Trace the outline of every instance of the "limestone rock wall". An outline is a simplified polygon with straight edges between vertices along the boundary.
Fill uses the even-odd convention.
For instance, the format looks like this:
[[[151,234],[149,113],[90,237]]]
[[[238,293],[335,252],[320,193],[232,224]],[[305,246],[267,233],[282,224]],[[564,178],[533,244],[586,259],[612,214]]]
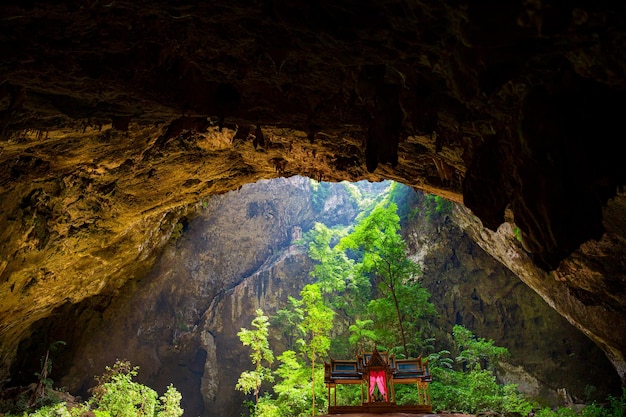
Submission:
[[[473,240],[516,275],[570,323],[577,328],[603,350],[617,371],[623,385],[626,374],[626,361],[623,351],[614,347],[626,345],[626,322],[623,317],[623,309],[617,304],[616,299],[622,297],[624,289],[622,272],[614,269],[614,264],[608,261],[612,254],[623,253],[626,249],[625,241],[621,237],[623,222],[608,215],[605,224],[606,232],[600,239],[587,242],[568,258],[562,261],[556,270],[549,272],[535,266],[531,255],[524,248],[524,240],[515,238],[515,225],[510,223],[503,224],[495,231],[485,229],[480,221],[467,210],[457,205],[457,217],[459,224]],[[624,194],[620,193],[604,208],[606,212],[611,213],[614,207],[624,206]],[[603,287],[602,296],[593,291],[599,287],[598,280],[614,283],[609,287]],[[591,265],[585,260],[589,252],[597,253],[599,262]],[[584,282],[577,277],[586,277]],[[592,326],[595,330],[589,331]]]
[[[585,400],[587,385],[595,387],[598,400],[602,400],[607,393],[619,394],[620,379],[618,373],[603,351],[590,339],[559,314],[510,270],[479,245],[458,224],[464,225],[464,219],[455,208],[442,215],[431,209],[429,214],[423,209],[405,228],[408,244],[423,269],[422,283],[432,293],[432,300],[440,314],[433,325],[438,328],[436,346],[449,349],[451,340],[450,330],[455,323],[471,329],[477,336],[494,340],[497,345],[506,347],[511,354],[510,362],[502,368],[501,380],[519,384],[521,389],[554,405],[561,404],[556,390],[563,388],[578,400]],[[424,195],[416,195],[418,207],[424,199]]]
[[[512,216],[536,273],[525,281],[570,322],[586,333],[607,353],[626,385],[625,292],[626,206],[612,202],[626,183],[626,168],[615,132],[621,132],[626,98],[626,10],[621,2],[387,0],[215,2],[118,0],[111,2],[72,0],[51,2],[6,0],[0,6],[0,276],[0,382],[6,380],[20,343],[33,335],[33,325],[68,303],[79,304],[91,297],[110,298],[150,268],[188,209],[200,200],[258,180],[298,174],[326,180],[392,179],[464,204],[481,220],[475,235],[493,232]],[[555,285],[546,274],[560,268]]]
[[[117,359],[127,359],[140,368],[140,378],[161,391],[171,382],[184,393],[183,405],[189,415],[219,415],[224,412],[236,415],[243,398],[235,401],[234,384],[248,359],[235,333],[242,327],[248,326],[258,306],[271,312],[290,295],[296,295],[309,277],[310,266],[307,258],[291,244],[311,228],[315,219],[343,200],[342,215],[334,217],[336,222],[347,222],[359,212],[342,186],[326,198],[331,202],[317,213],[312,209],[310,179],[302,177],[292,177],[246,185],[241,190],[219,195],[198,203],[193,214],[177,222],[172,236],[152,268],[108,296],[92,296],[78,303],[67,303],[55,309],[51,317],[35,322],[31,336],[20,343],[18,357],[11,369],[12,384],[30,383],[39,363],[38,359],[52,341],[61,340],[67,341],[67,350],[55,358],[55,381],[73,392],[87,396],[96,376]]]
[[[243,402],[247,397],[234,389],[241,372],[250,368],[250,351],[242,346],[237,334],[242,327],[249,328],[256,309],[260,308],[270,317],[278,309],[287,305],[288,296],[297,297],[303,286],[311,280],[309,274],[312,269],[312,264],[302,247],[291,246],[278,256],[269,258],[267,263],[252,275],[245,278],[239,285],[224,292],[222,296],[212,304],[203,318],[202,327],[203,331],[212,334],[214,342],[204,348],[208,350],[214,349],[215,361],[206,361],[205,374],[211,378],[204,378],[201,386],[207,414],[211,416],[228,415],[238,415],[244,411]],[[273,335],[279,339],[272,342],[273,348],[278,355],[284,347],[286,340],[284,335]]]

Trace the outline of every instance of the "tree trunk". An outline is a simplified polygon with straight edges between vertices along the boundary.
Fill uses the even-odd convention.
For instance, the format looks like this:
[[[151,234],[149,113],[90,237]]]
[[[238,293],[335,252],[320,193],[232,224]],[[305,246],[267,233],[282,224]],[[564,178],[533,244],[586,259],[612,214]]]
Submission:
[[[315,349],[313,346],[311,361],[312,359],[312,416],[315,416],[315,364]],[[313,340],[314,335],[314,333],[312,338]]]
[[[392,274],[391,267],[390,263],[386,261],[388,271],[389,279],[388,287],[392,295],[397,316],[401,335],[403,350],[407,359],[409,356],[406,341],[405,333],[403,325],[398,301],[396,295],[394,281]]]
[[[401,336],[403,348],[404,349],[405,357],[408,358],[409,356],[407,347],[406,342],[406,340],[404,328],[402,323],[401,314],[399,309],[399,305],[396,296],[395,292],[392,288],[392,295],[394,302],[398,319]]]

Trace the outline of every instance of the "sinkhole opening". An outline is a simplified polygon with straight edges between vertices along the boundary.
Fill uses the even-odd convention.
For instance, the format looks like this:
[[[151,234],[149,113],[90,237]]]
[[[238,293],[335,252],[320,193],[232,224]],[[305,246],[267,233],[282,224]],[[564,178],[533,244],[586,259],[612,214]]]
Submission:
[[[181,392],[185,416],[234,416],[249,412],[245,405],[266,398],[268,408],[290,405],[293,414],[328,410],[330,387],[339,398],[338,407],[378,402],[405,405],[428,403],[435,411],[454,406],[452,391],[455,381],[449,372],[473,372],[495,390],[507,384],[517,384],[522,397],[552,405],[561,401],[558,391],[575,398],[602,398],[619,386],[619,378],[603,353],[501,264],[486,253],[463,232],[454,203],[392,181],[327,183],[297,176],[246,184],[236,191],[204,199],[188,212],[166,219],[159,229],[166,244],[147,270],[134,273],[121,288],[57,308],[51,316],[38,322],[21,345],[10,375],[14,386],[31,383],[52,343],[63,340],[63,347],[51,354],[52,366],[49,377],[55,384],[84,399],[93,395],[94,377],[119,360],[126,360],[140,368],[136,379],[163,394],[171,383]],[[331,384],[323,373],[332,360],[344,360],[347,367],[357,364],[361,354],[382,351],[386,360],[417,360],[429,364],[432,381],[413,374],[408,384],[389,385],[390,375],[372,390],[359,391],[359,380],[351,373],[351,384]],[[257,330],[266,325],[266,345],[253,338],[246,344],[242,337],[242,329]],[[430,392],[412,388],[421,382],[430,383]],[[314,386],[311,375],[319,375]]]

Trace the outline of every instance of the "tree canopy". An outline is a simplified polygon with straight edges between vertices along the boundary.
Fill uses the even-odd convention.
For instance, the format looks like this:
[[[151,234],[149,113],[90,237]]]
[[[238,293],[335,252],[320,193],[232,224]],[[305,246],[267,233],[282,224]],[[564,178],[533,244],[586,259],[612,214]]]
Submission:
[[[418,278],[421,273],[420,266],[407,256],[406,244],[400,233],[400,220],[395,202],[378,205],[371,213],[357,224],[353,232],[341,239],[338,246],[342,249],[353,251],[361,260],[356,266],[362,274],[371,274],[376,285],[377,294],[369,303],[369,310],[372,315],[378,335],[378,341],[391,348],[399,347],[406,358],[415,353],[418,344],[415,339],[419,335],[414,333],[420,328],[419,322],[436,313],[433,305],[427,299],[431,296],[419,283]],[[408,334],[409,329],[414,331],[413,335]]]

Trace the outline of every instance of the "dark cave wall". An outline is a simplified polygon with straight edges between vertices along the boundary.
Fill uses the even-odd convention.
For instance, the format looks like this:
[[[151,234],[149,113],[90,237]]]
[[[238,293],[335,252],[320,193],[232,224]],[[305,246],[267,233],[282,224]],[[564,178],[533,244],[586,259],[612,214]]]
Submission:
[[[20,342],[28,338],[31,325],[66,303],[77,303],[94,296],[109,296],[145,274],[190,204],[261,179],[298,174],[326,180],[393,179],[465,204],[482,220],[478,234],[496,230],[506,220],[516,222],[535,267],[555,271],[559,283],[525,281],[571,323],[586,333],[607,353],[626,384],[626,307],[624,193],[626,170],[614,132],[621,131],[624,98],[626,89],[626,11],[621,2],[477,1],[439,1],[241,2],[83,1],[8,1],[1,4],[0,49],[0,248],[0,381],[5,381]],[[615,195],[621,198],[615,217],[606,211]],[[529,268],[514,269],[519,276]]]
[[[426,254],[418,255],[423,263],[423,275],[421,282],[432,293],[432,300],[440,315],[432,324],[437,329],[435,346],[440,349],[449,349],[452,344],[451,329],[457,323],[471,330],[476,336],[494,340],[496,345],[506,347],[512,356],[508,362],[514,366],[521,366],[532,378],[522,375],[508,375],[504,369],[500,376],[505,381],[517,383],[530,394],[554,406],[563,404],[555,391],[562,388],[579,401],[586,400],[587,385],[595,387],[595,396],[591,399],[602,401],[607,394],[620,395],[620,377],[604,352],[587,337],[561,316],[515,275],[476,244],[454,222],[453,214],[434,226],[425,221],[423,216],[418,216],[418,221],[409,223],[407,230],[407,240],[416,247],[426,248]]]

